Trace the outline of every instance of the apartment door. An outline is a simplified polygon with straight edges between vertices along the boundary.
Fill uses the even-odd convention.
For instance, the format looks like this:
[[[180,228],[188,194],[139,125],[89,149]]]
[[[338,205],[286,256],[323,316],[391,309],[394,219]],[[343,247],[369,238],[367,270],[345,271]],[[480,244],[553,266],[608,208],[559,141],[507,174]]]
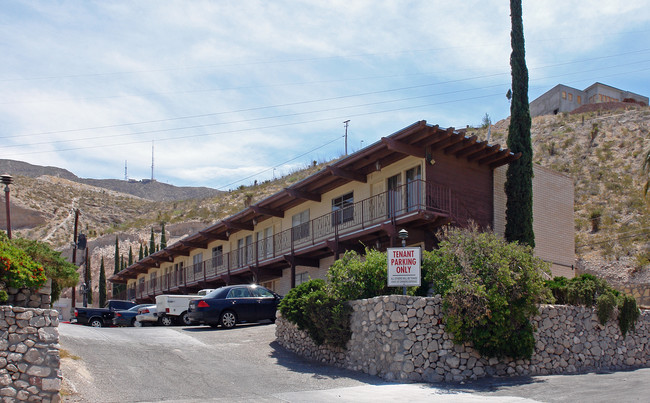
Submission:
[[[421,166],[419,165],[415,167],[406,171],[406,203],[407,211],[411,211],[416,210],[421,203],[422,195]]]
[[[388,217],[392,217],[399,213],[402,209],[401,184],[401,173],[394,176],[388,178],[387,183],[387,209]]]

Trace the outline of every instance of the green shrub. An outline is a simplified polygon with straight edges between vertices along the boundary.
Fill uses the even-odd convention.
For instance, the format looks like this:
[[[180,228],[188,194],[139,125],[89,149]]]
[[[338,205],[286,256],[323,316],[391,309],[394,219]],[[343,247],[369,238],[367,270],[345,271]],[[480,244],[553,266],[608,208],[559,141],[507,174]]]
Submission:
[[[614,310],[617,305],[617,300],[613,293],[609,292],[599,296],[596,301],[596,307],[597,315],[599,322],[604,326],[611,316]]]
[[[311,325],[311,320],[305,309],[309,295],[314,292],[322,290],[325,288],[325,281],[321,279],[314,279],[299,285],[288,292],[280,303],[278,308],[283,316],[288,320],[296,325],[300,329],[306,331]]]
[[[623,337],[625,337],[628,331],[632,331],[635,329],[635,325],[640,315],[640,312],[637,305],[636,301],[633,296],[628,295],[624,295],[619,298],[618,309],[619,307],[619,314],[618,319],[619,327],[622,333]]]
[[[532,324],[529,319],[538,312],[536,303],[550,301],[552,297],[545,285],[541,274],[548,271],[548,264],[534,256],[530,247],[507,242],[493,233],[481,233],[476,229],[450,229],[444,235],[439,249],[432,252],[435,256],[427,256],[440,270],[428,276],[435,290],[443,295],[443,308],[448,331],[454,334],[454,342],[458,344],[470,341],[483,356],[529,358],[532,354],[535,343]]]
[[[380,295],[385,295],[391,293],[387,284],[387,254],[371,249],[366,248],[366,253],[365,257],[360,255],[354,251],[346,251],[342,257],[336,261],[330,268],[327,275],[330,289],[333,295],[342,300],[351,300],[371,298]]]
[[[580,305],[589,307],[595,305],[598,297],[603,294],[609,291],[616,295],[619,293],[612,289],[605,281],[590,274],[585,273],[570,280],[567,289],[567,300],[570,305]]]
[[[313,340],[320,345],[324,343],[333,346],[344,348],[351,337],[350,324],[350,315],[352,310],[348,303],[335,298],[323,290],[314,291],[308,295],[305,309],[311,323],[307,330]]]
[[[550,290],[554,298],[554,303],[557,304],[564,305],[568,303],[567,289],[569,280],[565,277],[561,276],[557,276],[550,280],[546,280],[545,283],[546,287]]]
[[[4,232],[0,232],[0,283],[6,287],[19,288],[38,288],[45,284],[47,279],[43,267],[39,264],[33,261],[27,253],[13,244],[8,238]]]

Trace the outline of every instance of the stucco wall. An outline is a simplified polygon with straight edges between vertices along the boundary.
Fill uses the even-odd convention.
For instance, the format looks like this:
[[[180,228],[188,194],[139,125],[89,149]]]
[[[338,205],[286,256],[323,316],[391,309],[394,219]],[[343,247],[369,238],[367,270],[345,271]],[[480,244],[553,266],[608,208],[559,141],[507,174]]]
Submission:
[[[280,316],[277,321],[276,338],[282,346],[303,356],[326,363],[379,376],[388,380],[404,380],[434,382],[445,381],[457,382],[489,376],[505,376],[563,374],[650,366],[650,311],[643,311],[635,330],[623,338],[616,321],[610,320],[605,326],[599,325],[594,309],[581,307],[544,305],[540,307],[540,314],[534,318],[536,345],[532,358],[527,360],[483,358],[468,345],[455,345],[442,322],[441,296],[429,298],[392,295],[351,302],[353,309],[351,320],[352,336],[346,351],[317,345],[304,333]]]

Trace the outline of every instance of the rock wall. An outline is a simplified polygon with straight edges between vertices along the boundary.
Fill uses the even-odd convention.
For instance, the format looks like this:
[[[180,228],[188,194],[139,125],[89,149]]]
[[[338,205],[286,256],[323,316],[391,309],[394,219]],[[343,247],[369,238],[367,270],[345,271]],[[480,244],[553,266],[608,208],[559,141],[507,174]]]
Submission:
[[[19,307],[38,308],[46,309],[51,307],[51,279],[48,279],[46,285],[37,290],[26,288],[19,289],[13,288],[7,288],[8,298],[6,304]]]
[[[544,305],[540,307],[540,314],[532,320],[536,330],[536,348],[530,360],[483,358],[468,345],[455,345],[442,320],[440,296],[429,298],[392,295],[350,302],[353,308],[351,319],[352,336],[347,351],[316,345],[305,332],[299,330],[278,313],[276,336],[282,346],[303,356],[326,363],[379,376],[388,380],[403,380],[433,382],[457,382],[489,376],[510,376],[576,373],[650,366],[650,311],[643,311],[635,329],[623,338],[616,320],[611,320],[604,326],[600,325],[593,309],[584,307]]]
[[[2,402],[27,401],[59,402],[61,384],[58,323],[58,311],[49,309],[31,309],[22,307],[0,306],[0,398]]]

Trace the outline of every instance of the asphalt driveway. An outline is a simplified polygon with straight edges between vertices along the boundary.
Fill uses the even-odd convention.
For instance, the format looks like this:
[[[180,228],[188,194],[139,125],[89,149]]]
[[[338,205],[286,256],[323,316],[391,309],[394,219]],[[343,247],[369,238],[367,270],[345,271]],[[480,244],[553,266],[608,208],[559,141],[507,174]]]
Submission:
[[[65,401],[76,402],[134,402],[157,401],[196,402],[202,401],[309,402],[364,402],[487,401],[646,401],[650,393],[650,369],[614,373],[503,379],[488,379],[461,385],[398,384],[385,382],[377,377],[324,365],[303,359],[285,350],[275,342],[275,325],[250,325],[228,330],[196,327],[94,328],[76,325],[60,324],[60,346],[76,359],[66,358],[62,360],[62,370],[67,383]]]

